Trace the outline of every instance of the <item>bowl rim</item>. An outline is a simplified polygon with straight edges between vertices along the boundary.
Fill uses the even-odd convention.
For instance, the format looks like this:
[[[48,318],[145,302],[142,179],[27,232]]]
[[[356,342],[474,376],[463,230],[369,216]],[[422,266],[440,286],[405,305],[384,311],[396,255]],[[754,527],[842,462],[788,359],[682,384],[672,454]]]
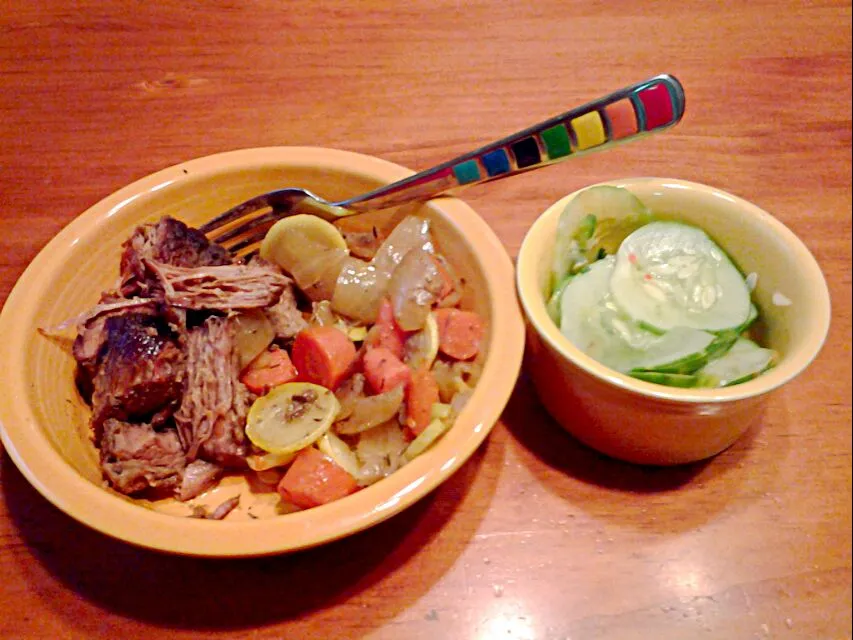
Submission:
[[[545,209],[527,231],[520,247],[516,264],[516,285],[525,317],[541,339],[563,358],[597,379],[636,396],[675,403],[695,403],[720,404],[764,395],[782,386],[798,375],[817,357],[828,335],[831,315],[830,295],[825,278],[816,260],[804,243],[786,226],[771,214],[743,198],[709,185],[681,179],[654,177],[626,177],[590,184],[565,195]],[[814,310],[819,322],[800,351],[805,354],[795,361],[789,360],[752,380],[736,385],[719,389],[688,389],[664,386],[636,379],[616,371],[600,363],[580,350],[563,335],[547,314],[544,297],[528,283],[536,281],[537,255],[542,228],[549,224],[551,218],[559,216],[566,204],[580,192],[596,186],[638,187],[693,191],[708,199],[719,198],[741,208],[745,214],[755,217],[771,228],[775,234],[796,256],[804,278],[814,282],[816,295],[821,301],[820,308]]]
[[[489,330],[489,354],[484,363],[479,396],[476,391],[458,419],[470,426],[456,438],[443,438],[436,446],[387,478],[341,500],[326,505],[276,518],[238,522],[183,518],[157,512],[112,493],[80,476],[58,453],[37,425],[37,418],[27,403],[22,380],[12,373],[26,362],[24,344],[35,329],[20,310],[30,300],[38,299],[40,273],[60,268],[63,255],[84,236],[94,234],[101,223],[132,201],[180,181],[212,176],[219,173],[269,165],[341,171],[388,183],[414,174],[412,170],[376,157],[338,149],[293,146],[249,148],[223,152],[185,161],[142,177],[100,200],[74,219],[45,245],[18,279],[0,312],[0,330],[8,338],[0,343],[0,382],[7,391],[0,405],[0,437],[11,458],[30,484],[55,506],[86,526],[134,545],[168,553],[204,557],[246,557],[272,555],[312,547],[356,533],[395,515],[432,491],[464,464],[488,435],[508,402],[520,370],[524,345],[524,323],[513,288],[500,284],[513,282],[513,266],[507,251],[491,227],[464,201],[450,197],[435,198],[427,206],[459,230],[484,270],[492,320]]]

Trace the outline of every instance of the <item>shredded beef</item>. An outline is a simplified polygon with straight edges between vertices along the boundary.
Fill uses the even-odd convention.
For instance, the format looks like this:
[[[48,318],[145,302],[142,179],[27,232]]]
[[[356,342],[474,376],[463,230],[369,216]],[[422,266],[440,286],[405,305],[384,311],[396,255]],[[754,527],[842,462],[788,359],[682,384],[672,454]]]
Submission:
[[[100,441],[100,452],[102,468],[111,485],[119,491],[127,495],[134,494],[153,488],[173,490],[179,486],[186,463],[185,455],[176,431],[173,428],[157,432],[150,424],[131,424],[115,419],[107,419],[103,425],[103,434]]]
[[[268,306],[276,301],[290,281],[278,268],[268,263],[244,265],[240,264],[197,267],[181,267],[145,260],[145,265],[156,275],[163,290],[166,302],[177,307],[194,310],[206,310],[229,311],[237,309],[260,308]]]
[[[223,469],[217,465],[199,460],[187,464],[186,457],[176,430],[172,428],[157,431],[148,423],[132,424],[109,418],[104,424],[100,447],[102,468],[111,485],[117,490],[128,495],[137,494],[153,489],[163,492],[173,492],[176,498],[183,501],[196,497],[214,485]]]
[[[213,512],[208,512],[207,508],[199,505],[194,508],[191,518],[217,520],[222,520],[239,505],[240,500],[240,496],[238,495],[227,499],[215,508]]]
[[[183,472],[180,485],[176,488],[175,495],[180,500],[185,501],[197,496],[215,485],[222,471],[222,467],[218,465],[201,460],[195,460],[187,465]]]
[[[369,230],[361,230],[339,229],[350,250],[351,255],[366,260],[372,260],[376,254],[384,239],[375,227]]]
[[[68,323],[79,327],[72,351],[78,365],[78,384],[84,396],[91,399],[94,440],[99,449],[104,477],[115,490],[130,495],[150,492],[159,496],[170,493],[180,500],[189,500],[215,485],[225,467],[243,468],[250,448],[244,432],[251,395],[239,379],[239,359],[235,346],[235,323],[223,316],[236,309],[276,307],[269,312],[279,335],[291,337],[304,326],[289,278],[275,265],[256,259],[247,265],[236,264],[226,249],[209,241],[201,232],[167,216],[156,223],[140,226],[123,245],[118,290],[105,292],[96,307]],[[237,503],[228,500],[210,517],[223,518]]]
[[[222,520],[232,511],[239,506],[240,496],[238,495],[227,499],[217,507],[208,517],[213,520]]]
[[[94,377],[92,398],[93,412],[92,422],[97,437],[100,427],[107,418],[116,418],[121,420],[162,422],[172,411],[180,399],[183,376],[184,358],[167,323],[162,318],[142,313],[128,313],[121,315],[106,317],[102,331],[105,335],[100,365]]]
[[[125,243],[120,265],[121,277],[120,292],[126,297],[157,294],[160,286],[158,278],[149,272],[144,263],[145,260],[180,267],[193,267],[230,264],[234,261],[226,249],[209,241],[203,233],[171,217],[165,217],[156,223],[139,227]]]
[[[309,326],[297,306],[297,300],[292,283],[288,283],[282,290],[279,300],[274,304],[266,308],[265,313],[272,323],[277,339],[286,340],[293,338],[301,331]]]
[[[230,467],[243,467],[248,450],[244,429],[249,402],[249,392],[239,380],[239,360],[235,345],[233,322],[225,318],[211,316],[201,325],[189,331],[186,342],[186,374],[181,405],[175,417],[182,443],[191,461],[198,457]]]

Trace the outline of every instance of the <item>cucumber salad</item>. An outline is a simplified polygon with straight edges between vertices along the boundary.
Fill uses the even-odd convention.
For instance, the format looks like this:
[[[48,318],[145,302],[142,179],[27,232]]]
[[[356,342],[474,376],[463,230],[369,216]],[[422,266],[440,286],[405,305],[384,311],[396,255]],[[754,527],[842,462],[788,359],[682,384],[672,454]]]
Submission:
[[[750,380],[773,366],[777,356],[773,350],[761,347],[753,338],[753,325],[760,316],[745,278],[724,251],[701,229],[686,223],[656,218],[629,190],[609,185],[588,188],[570,200],[559,221],[547,303],[548,313],[566,337],[582,351],[608,367],[641,380],[676,387],[725,387]],[[619,211],[620,218],[608,217],[608,212]]]

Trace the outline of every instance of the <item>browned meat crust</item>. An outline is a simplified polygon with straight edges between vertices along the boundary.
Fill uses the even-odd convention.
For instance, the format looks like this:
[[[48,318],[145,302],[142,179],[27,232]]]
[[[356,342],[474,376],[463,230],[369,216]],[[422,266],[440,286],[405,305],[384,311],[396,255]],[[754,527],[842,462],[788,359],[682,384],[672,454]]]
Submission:
[[[184,365],[184,357],[169,326],[159,317],[132,312],[106,318],[104,324],[105,337],[101,361],[93,382],[93,426],[97,435],[103,422],[110,417],[125,420],[161,423],[175,408],[181,396]]]

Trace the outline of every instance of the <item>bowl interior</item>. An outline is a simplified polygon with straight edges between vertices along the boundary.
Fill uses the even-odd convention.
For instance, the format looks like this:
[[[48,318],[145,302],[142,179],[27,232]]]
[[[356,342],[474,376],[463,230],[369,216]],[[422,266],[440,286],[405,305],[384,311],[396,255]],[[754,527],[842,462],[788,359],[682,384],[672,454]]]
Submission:
[[[484,315],[488,328],[481,388],[490,389],[490,399],[476,392],[454,426],[437,445],[392,476],[336,503],[278,518],[276,493],[248,483],[242,475],[224,478],[219,487],[192,503],[213,506],[238,493],[241,497],[240,508],[223,523],[172,517],[190,513],[190,506],[173,500],[150,502],[129,499],[103,487],[97,454],[88,434],[89,410],[73,386],[75,363],[70,353],[71,338],[45,338],[37,329],[55,326],[89,309],[117,280],[121,244],[137,225],[171,215],[195,226],[241,201],[265,191],[287,185],[301,185],[331,198],[353,195],[409,175],[411,171],[380,160],[346,152],[305,148],[243,150],[191,161],[149,176],[101,201],[69,225],[39,254],[12,292],[0,317],[0,326],[6,336],[0,357],[5,366],[0,376],[9,394],[0,411],[4,444],[29,480],[49,499],[76,518],[108,534],[151,548],[201,555],[255,555],[305,547],[346,535],[392,515],[429,491],[461,465],[487,434],[509,396],[519,367],[523,341],[522,321],[511,289],[512,267],[503,247],[485,223],[463,202],[448,198],[387,212],[388,217],[413,213],[430,218],[438,245],[468,284],[463,305]]]
[[[803,243],[780,222],[756,206],[740,198],[707,186],[679,180],[640,178],[603,183],[627,188],[640,198],[654,213],[664,218],[683,220],[703,228],[732,258],[743,273],[758,276],[753,297],[760,309],[762,344],[778,351],[781,357],[778,366],[754,380],[725,389],[679,389],[642,382],[604,367],[573,346],[548,317],[545,304],[556,229],[560,215],[574,194],[570,194],[553,205],[537,220],[525,238],[518,259],[518,285],[523,306],[534,329],[562,354],[586,370],[627,389],[656,397],[699,401],[726,400],[763,393],[779,386],[801,372],[817,354],[827,334],[830,314],[828,289],[818,265]]]

